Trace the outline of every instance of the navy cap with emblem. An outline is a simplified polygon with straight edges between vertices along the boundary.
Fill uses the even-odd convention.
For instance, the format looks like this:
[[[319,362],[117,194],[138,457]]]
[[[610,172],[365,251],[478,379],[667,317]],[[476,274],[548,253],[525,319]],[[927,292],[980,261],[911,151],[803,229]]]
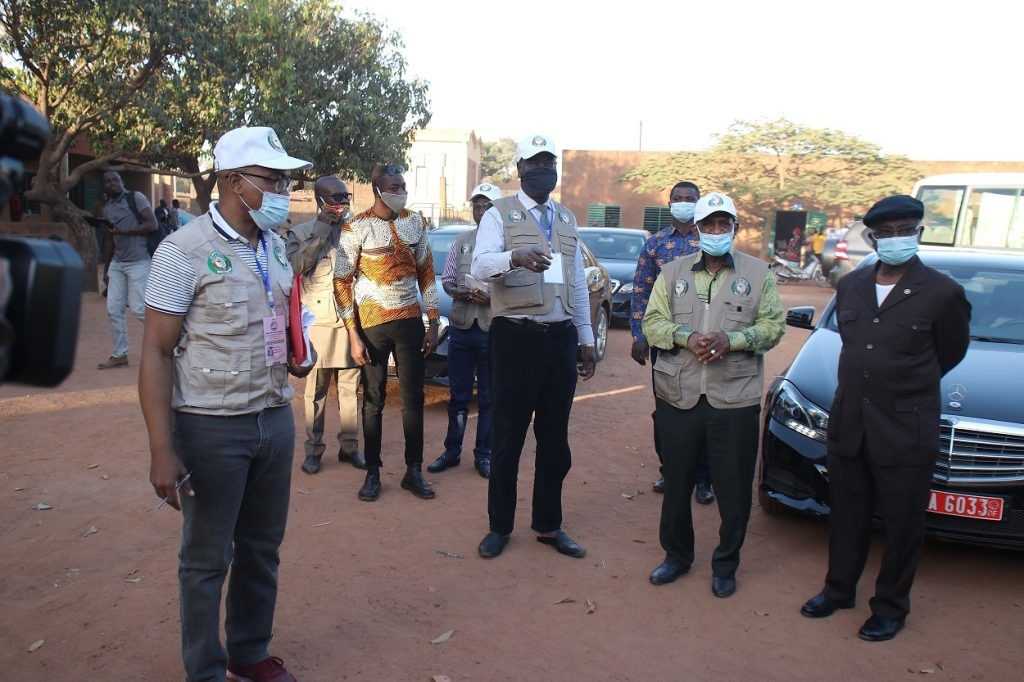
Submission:
[[[920,220],[924,215],[924,204],[915,198],[908,195],[892,195],[875,203],[864,216],[863,223],[870,228],[887,221],[909,219]]]

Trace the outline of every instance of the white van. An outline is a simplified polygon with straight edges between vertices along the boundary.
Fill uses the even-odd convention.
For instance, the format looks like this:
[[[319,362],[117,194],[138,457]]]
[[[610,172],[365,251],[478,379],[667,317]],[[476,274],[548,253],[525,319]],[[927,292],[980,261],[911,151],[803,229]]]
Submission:
[[[914,186],[913,195],[925,204],[923,244],[998,249],[1024,249],[1024,173],[963,173],[925,177]]]

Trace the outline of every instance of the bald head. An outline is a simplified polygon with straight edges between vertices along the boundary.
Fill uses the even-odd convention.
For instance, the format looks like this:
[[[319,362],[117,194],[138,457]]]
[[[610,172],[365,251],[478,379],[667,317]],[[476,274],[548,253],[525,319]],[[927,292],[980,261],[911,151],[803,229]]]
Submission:
[[[322,176],[315,181],[314,188],[315,199],[320,211],[320,219],[325,222],[334,223],[347,221],[350,211],[351,197],[345,183],[337,177],[333,176]]]

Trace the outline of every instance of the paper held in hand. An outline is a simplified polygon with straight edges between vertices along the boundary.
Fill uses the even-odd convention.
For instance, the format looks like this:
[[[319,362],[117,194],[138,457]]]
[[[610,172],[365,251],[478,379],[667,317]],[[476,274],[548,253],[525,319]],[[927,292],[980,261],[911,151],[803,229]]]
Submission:
[[[311,366],[313,362],[313,356],[311,350],[309,331],[310,326],[315,322],[316,316],[304,303],[301,307],[301,317],[303,336],[306,347],[306,353],[305,360],[300,367],[305,368]]]
[[[464,287],[468,289],[485,293],[489,293],[490,285],[486,282],[481,281],[475,278],[471,275],[467,274],[464,280]]]
[[[559,252],[551,255],[550,260],[550,267],[544,271],[543,282],[549,284],[564,284],[562,260],[563,255]]]

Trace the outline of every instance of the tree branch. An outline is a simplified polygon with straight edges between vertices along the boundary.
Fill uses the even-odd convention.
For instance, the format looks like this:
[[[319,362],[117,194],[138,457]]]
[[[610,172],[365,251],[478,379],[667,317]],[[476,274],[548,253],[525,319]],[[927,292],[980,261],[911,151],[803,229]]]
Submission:
[[[119,153],[110,153],[86,162],[78,166],[72,171],[60,182],[59,186],[62,192],[68,192],[72,189],[80,182],[84,175],[94,170],[105,168],[108,164],[119,156]]]

